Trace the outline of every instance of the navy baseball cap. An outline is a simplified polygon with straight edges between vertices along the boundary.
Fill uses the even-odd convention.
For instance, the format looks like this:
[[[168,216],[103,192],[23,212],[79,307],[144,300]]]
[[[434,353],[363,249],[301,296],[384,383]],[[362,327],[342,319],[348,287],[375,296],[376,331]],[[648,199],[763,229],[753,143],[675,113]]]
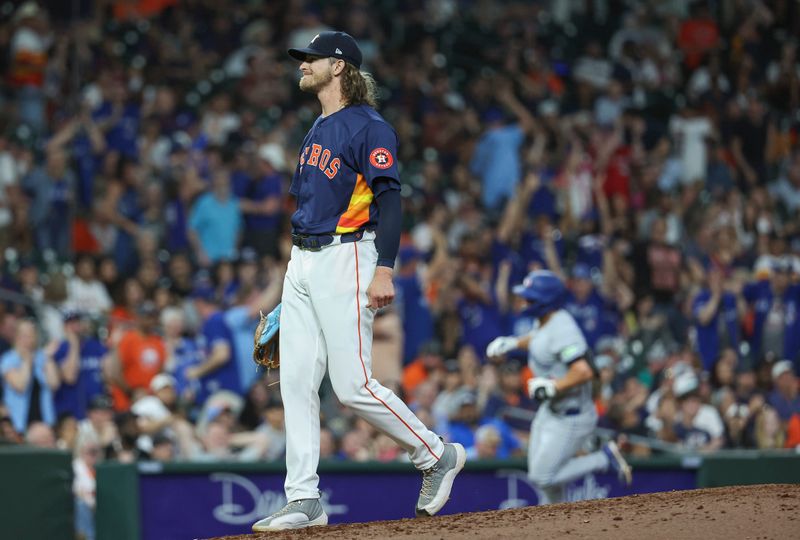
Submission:
[[[319,33],[314,37],[306,48],[292,48],[288,50],[288,54],[297,60],[304,61],[308,55],[323,57],[332,57],[341,59],[353,65],[357,68],[360,68],[362,61],[362,54],[354,38],[345,32],[335,31],[325,31]]]
[[[83,318],[83,313],[80,311],[72,309],[74,310],[68,310],[63,313],[63,322],[68,322],[76,320],[79,320]]]
[[[576,263],[573,267],[572,272],[572,278],[577,279],[591,280],[591,270],[588,264],[582,263]]]

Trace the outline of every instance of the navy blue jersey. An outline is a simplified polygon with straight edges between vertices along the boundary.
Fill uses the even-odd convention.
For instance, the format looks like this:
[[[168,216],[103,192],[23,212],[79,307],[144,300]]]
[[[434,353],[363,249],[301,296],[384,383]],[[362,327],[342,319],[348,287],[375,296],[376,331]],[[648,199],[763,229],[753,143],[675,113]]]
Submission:
[[[201,378],[201,387],[196,398],[198,404],[203,403],[207,397],[219,390],[229,390],[235,393],[242,393],[238,369],[234,339],[230,329],[224,321],[224,312],[218,311],[206,320],[201,329],[200,341],[205,351],[206,355],[210,355],[215,345],[219,342],[226,343],[230,349],[230,356],[229,361],[219,368]]]
[[[366,228],[373,229],[377,227],[378,211],[374,199],[379,194],[376,189],[400,189],[396,157],[398,141],[395,131],[373,108],[365,105],[349,106],[326,117],[319,117],[303,141],[298,165],[289,192],[297,198],[297,209],[292,218],[293,232],[304,234],[346,233]],[[382,177],[392,180],[375,185],[374,180]]]
[[[396,293],[395,304],[401,316],[404,330],[404,346],[403,361],[404,365],[412,362],[417,356],[421,345],[433,337],[434,324],[430,306],[426,298],[418,277],[414,274],[410,276],[401,275],[394,278],[394,283],[396,287]]]
[[[697,350],[700,355],[704,370],[711,372],[723,347],[732,347],[738,350],[739,342],[739,315],[737,307],[737,299],[734,294],[727,292],[723,293],[719,306],[710,321],[706,324],[701,324],[698,318],[700,313],[711,300],[712,295],[710,289],[703,289],[695,298],[692,303],[692,313],[697,334]]]
[[[62,382],[54,397],[57,415],[70,414],[79,419],[85,418],[88,406],[94,396],[106,393],[102,376],[102,360],[108,349],[94,337],[81,342],[79,356],[79,373],[78,378],[74,384],[69,384]],[[69,344],[68,340],[63,340],[54,354],[54,361],[59,365],[66,361],[69,351]]]

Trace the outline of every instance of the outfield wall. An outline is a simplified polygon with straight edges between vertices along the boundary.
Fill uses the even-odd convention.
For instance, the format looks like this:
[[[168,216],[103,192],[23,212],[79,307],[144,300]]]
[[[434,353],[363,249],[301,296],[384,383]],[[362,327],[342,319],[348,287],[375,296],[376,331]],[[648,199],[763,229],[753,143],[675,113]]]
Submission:
[[[249,532],[250,524],[284,505],[283,487],[284,469],[282,464],[269,463],[257,464],[223,463],[212,464],[140,463],[136,464],[105,464],[98,468],[98,537],[125,540],[162,540],[206,537]],[[740,484],[767,483],[800,483],[800,455],[745,452],[725,452],[712,456],[662,457],[631,461],[635,469],[634,482],[630,487],[620,486],[611,474],[595,474],[570,486],[568,492],[571,500],[621,496],[640,493]],[[387,464],[328,462],[320,465],[322,499],[332,524],[412,517],[421,477],[410,464],[394,463]],[[442,514],[518,507],[537,503],[536,493],[526,478],[524,460],[470,462],[459,477],[452,497]]]
[[[48,540],[74,539],[74,500],[72,494],[72,457],[68,452],[38,449],[26,446],[0,446],[0,539]]]
[[[104,463],[98,466],[98,539],[132,540],[181,539],[248,532],[250,523],[283,506],[283,464],[269,463],[161,464],[148,462],[135,464]],[[71,455],[65,452],[10,446],[0,448],[0,538],[51,539],[74,538]],[[631,461],[635,468],[634,484],[624,489],[608,474],[592,475],[568,488],[572,500],[701,487],[764,483],[800,483],[800,456],[783,452],[727,451],[705,457],[664,457]],[[421,477],[408,463],[374,464],[331,462],[320,464],[322,498],[332,523],[352,522],[412,517]],[[471,462],[459,478],[452,498],[442,513],[488,510],[536,504],[536,494],[525,476],[523,460]]]
[[[284,464],[268,463],[165,464],[145,462],[136,464],[109,463],[98,467],[98,539],[113,538],[120,540],[178,540],[246,533],[253,522],[283,506]],[[621,496],[639,493],[758,483],[800,483],[800,455],[743,451],[722,453],[711,456],[660,457],[632,461],[635,470],[633,486],[622,487],[610,473],[592,475],[568,487],[570,500]],[[320,466],[322,500],[331,523],[358,522],[412,517],[421,479],[410,464],[380,463],[323,462]],[[510,508],[536,504],[536,493],[527,479],[524,460],[470,462],[459,477],[450,501],[441,514]]]

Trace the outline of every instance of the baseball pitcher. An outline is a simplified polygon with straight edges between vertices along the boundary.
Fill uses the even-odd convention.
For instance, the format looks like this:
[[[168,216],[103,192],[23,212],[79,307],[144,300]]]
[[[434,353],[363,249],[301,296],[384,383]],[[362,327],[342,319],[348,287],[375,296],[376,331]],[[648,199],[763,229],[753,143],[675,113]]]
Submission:
[[[423,482],[416,508],[417,515],[434,515],[448,500],[455,476],[463,467],[466,456],[462,445],[446,444],[420,421],[401,400],[371,377],[373,320],[376,310],[391,303],[395,295],[392,276],[401,230],[400,187],[397,164],[397,137],[395,131],[374,109],[374,80],[359,71],[362,55],[354,39],[346,33],[330,31],[317,34],[306,49],[289,49],[289,54],[300,62],[300,89],[317,95],[323,111],[305,138],[289,192],[297,198],[297,209],[292,218],[292,251],[285,279],[279,318],[280,332],[275,332],[275,325],[263,324],[263,336],[257,336],[257,348],[277,333],[286,429],[286,495],[288,503],[282,510],[252,525],[255,532],[325,525],[328,519],[319,501],[317,468],[320,448],[319,387],[327,367],[338,399],[406,449],[414,465],[423,472]]]

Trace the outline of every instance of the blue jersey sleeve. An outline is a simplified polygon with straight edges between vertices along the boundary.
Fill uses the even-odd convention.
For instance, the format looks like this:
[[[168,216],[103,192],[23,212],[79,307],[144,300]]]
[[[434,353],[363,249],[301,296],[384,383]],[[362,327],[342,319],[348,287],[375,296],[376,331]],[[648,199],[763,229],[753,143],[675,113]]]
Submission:
[[[108,351],[107,347],[99,341],[95,339],[89,339],[82,345],[80,353],[82,357],[103,357]]]
[[[692,315],[696,320],[699,316],[700,312],[706,305],[710,299],[710,295],[708,291],[701,291],[695,298],[692,303]]]
[[[745,284],[742,292],[744,297],[747,302],[751,303],[757,300],[761,296],[762,284],[761,282],[753,282]]]
[[[66,340],[62,340],[54,354],[53,359],[58,364],[62,363],[67,357],[69,352],[69,342]]]
[[[364,177],[368,185],[376,197],[379,193],[374,190],[400,189],[397,159],[398,138],[395,132],[386,122],[373,121],[353,137],[350,144],[351,159],[357,169]],[[394,181],[374,183],[377,178],[386,178]]]
[[[215,345],[216,343],[223,342],[230,344],[230,331],[224,320],[222,313],[217,313],[208,319],[203,328],[203,335],[205,339],[207,350],[211,350]]]

